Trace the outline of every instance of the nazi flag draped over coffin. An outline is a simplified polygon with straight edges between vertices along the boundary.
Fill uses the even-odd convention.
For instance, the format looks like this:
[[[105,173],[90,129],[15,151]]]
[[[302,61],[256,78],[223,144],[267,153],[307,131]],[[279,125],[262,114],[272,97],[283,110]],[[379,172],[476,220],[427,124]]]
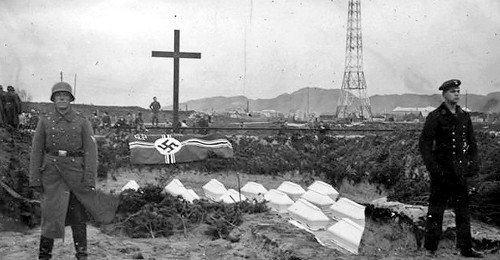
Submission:
[[[223,158],[229,158],[233,157],[233,149],[231,143],[221,134],[214,133],[207,135],[194,135],[166,134],[162,135],[136,134],[129,137],[130,158],[132,164],[168,164],[189,162],[203,160],[207,158],[210,154]]]

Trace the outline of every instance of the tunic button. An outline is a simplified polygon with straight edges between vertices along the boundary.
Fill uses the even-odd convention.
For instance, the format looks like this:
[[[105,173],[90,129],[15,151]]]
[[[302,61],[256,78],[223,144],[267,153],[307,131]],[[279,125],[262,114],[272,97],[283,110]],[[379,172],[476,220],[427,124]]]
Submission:
[[[456,146],[454,145],[451,147],[456,148]]]
[[[461,164],[462,162],[460,159],[459,163]]]
[[[453,142],[455,142],[455,139],[452,139]]]
[[[453,156],[454,155],[457,153],[453,152]]]

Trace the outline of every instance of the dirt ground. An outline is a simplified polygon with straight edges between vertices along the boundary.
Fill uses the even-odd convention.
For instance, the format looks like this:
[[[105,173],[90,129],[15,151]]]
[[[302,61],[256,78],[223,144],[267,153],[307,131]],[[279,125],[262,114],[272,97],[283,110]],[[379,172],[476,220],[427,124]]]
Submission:
[[[245,216],[245,222],[233,231],[235,237],[240,237],[239,241],[233,242],[221,239],[213,240],[204,234],[205,226],[201,226],[186,234],[180,233],[168,238],[136,239],[125,237],[110,236],[93,226],[88,226],[89,259],[177,259],[215,259],[219,260],[260,259],[461,259],[451,239],[442,239],[438,253],[434,256],[427,256],[425,250],[419,249],[411,227],[397,219],[377,219],[367,216],[366,225],[359,250],[360,255],[349,255],[320,245],[312,234],[299,229],[287,222],[286,216],[270,212]],[[178,179],[188,188],[194,189],[197,194],[203,195],[202,186],[214,177],[227,187],[237,189],[239,176],[241,186],[250,180],[262,183],[267,189],[276,188],[286,179],[300,184],[305,188],[313,180],[309,177],[299,177],[296,173],[281,177],[262,176],[231,173],[207,174],[192,172],[185,172],[172,176],[166,170],[150,169],[140,170],[115,171],[114,177],[100,183],[98,188],[110,192],[118,192],[129,180],[134,179],[141,185],[152,183],[166,184],[174,178]],[[39,228],[29,229],[9,219],[0,218],[0,260],[36,259],[40,232]],[[343,185],[338,188],[341,195],[361,202],[375,198],[369,187]],[[74,259],[74,249],[72,244],[71,231],[67,228],[66,239],[56,241],[52,259]],[[486,259],[500,259],[500,251],[496,250],[484,251]]]

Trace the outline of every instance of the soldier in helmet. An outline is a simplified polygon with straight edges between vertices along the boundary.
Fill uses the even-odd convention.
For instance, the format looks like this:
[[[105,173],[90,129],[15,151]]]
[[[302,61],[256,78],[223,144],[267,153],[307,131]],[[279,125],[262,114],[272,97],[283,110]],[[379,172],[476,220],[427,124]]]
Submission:
[[[4,97],[5,101],[4,106],[5,113],[6,123],[12,127],[17,128],[19,124],[19,114],[21,114],[21,101],[13,86],[8,86],[7,90],[8,90]]]
[[[444,211],[449,202],[453,206],[456,217],[457,237],[456,241],[462,255],[466,257],[482,257],[481,254],[472,249],[468,187],[466,178],[478,173],[478,152],[470,115],[457,104],[460,97],[460,80],[452,79],[443,83],[439,88],[445,101],[427,116],[419,141],[419,148],[426,167],[430,174],[431,188],[426,226],[425,243],[425,248],[433,255],[437,249],[442,231],[442,224]]]
[[[77,259],[87,259],[87,242],[86,223],[89,219],[89,213],[98,222],[109,222],[114,218],[117,202],[113,197],[106,197],[95,189],[97,173],[97,146],[93,135],[91,123],[84,116],[73,110],[71,103],[74,99],[71,86],[65,82],[58,82],[52,88],[52,93],[50,99],[54,104],[54,109],[46,114],[40,117],[33,138],[30,165],[29,185],[41,193],[41,237],[39,247],[39,259],[50,259],[55,238],[64,238],[65,226],[71,226]]]

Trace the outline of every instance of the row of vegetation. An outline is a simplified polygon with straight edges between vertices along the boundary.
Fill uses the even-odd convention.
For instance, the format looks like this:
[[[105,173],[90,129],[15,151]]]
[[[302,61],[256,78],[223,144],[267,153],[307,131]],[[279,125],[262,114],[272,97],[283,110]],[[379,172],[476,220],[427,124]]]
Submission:
[[[320,177],[337,188],[346,179],[353,183],[368,182],[387,191],[390,199],[410,204],[426,205],[429,194],[429,177],[418,150],[418,131],[412,130],[390,132],[366,133],[364,137],[352,138],[340,137],[332,135],[318,135],[314,133],[285,133],[269,136],[245,136],[239,135],[227,136],[233,145],[235,153],[234,158],[224,159],[213,157],[203,161],[192,163],[167,166],[173,171],[194,170],[204,172],[233,171],[252,174],[279,175],[290,172],[298,172],[305,175]],[[485,222],[500,225],[500,138],[485,132],[477,132],[481,163],[480,173],[468,180],[475,191],[471,198],[471,210],[474,217]],[[136,167],[129,164],[128,157],[129,153],[126,138],[114,135],[107,138],[100,148],[101,164],[100,172],[104,177],[107,170],[123,167]]]
[[[337,188],[345,179],[354,183],[368,182],[387,191],[390,199],[410,204],[426,205],[429,192],[429,178],[418,150],[418,130],[406,130],[387,132],[364,132],[362,137],[352,138],[306,132],[284,132],[274,135],[251,136],[247,135],[227,135],[228,139],[232,142],[235,154],[234,158],[224,159],[212,157],[200,162],[157,167],[169,167],[170,172],[192,170],[203,172],[233,171],[252,174],[281,175],[291,172],[322,178]],[[233,227],[241,223],[243,213],[259,213],[267,210],[264,204],[240,203],[230,205],[198,201],[192,204],[161,193],[162,187],[148,186],[137,191],[128,191],[120,194],[121,204],[114,226],[131,237],[148,237],[167,236],[177,232],[188,230],[202,223],[210,226],[210,233],[215,237],[226,237]],[[477,189],[471,200],[471,210],[474,217],[485,222],[500,226],[500,138],[484,132],[478,132],[477,136],[481,160],[480,174],[470,180],[471,186]],[[25,198],[37,198],[27,186],[27,169],[29,154],[29,134],[18,134],[10,137],[4,136],[1,150],[10,154],[9,158],[5,157],[1,164],[3,181]],[[127,136],[112,133],[99,141],[99,176],[104,177],[113,173],[114,169],[139,167],[130,164]],[[13,215],[28,217],[30,223],[37,223],[38,213],[32,203],[10,197],[2,191],[0,203],[3,212],[10,210]]]

